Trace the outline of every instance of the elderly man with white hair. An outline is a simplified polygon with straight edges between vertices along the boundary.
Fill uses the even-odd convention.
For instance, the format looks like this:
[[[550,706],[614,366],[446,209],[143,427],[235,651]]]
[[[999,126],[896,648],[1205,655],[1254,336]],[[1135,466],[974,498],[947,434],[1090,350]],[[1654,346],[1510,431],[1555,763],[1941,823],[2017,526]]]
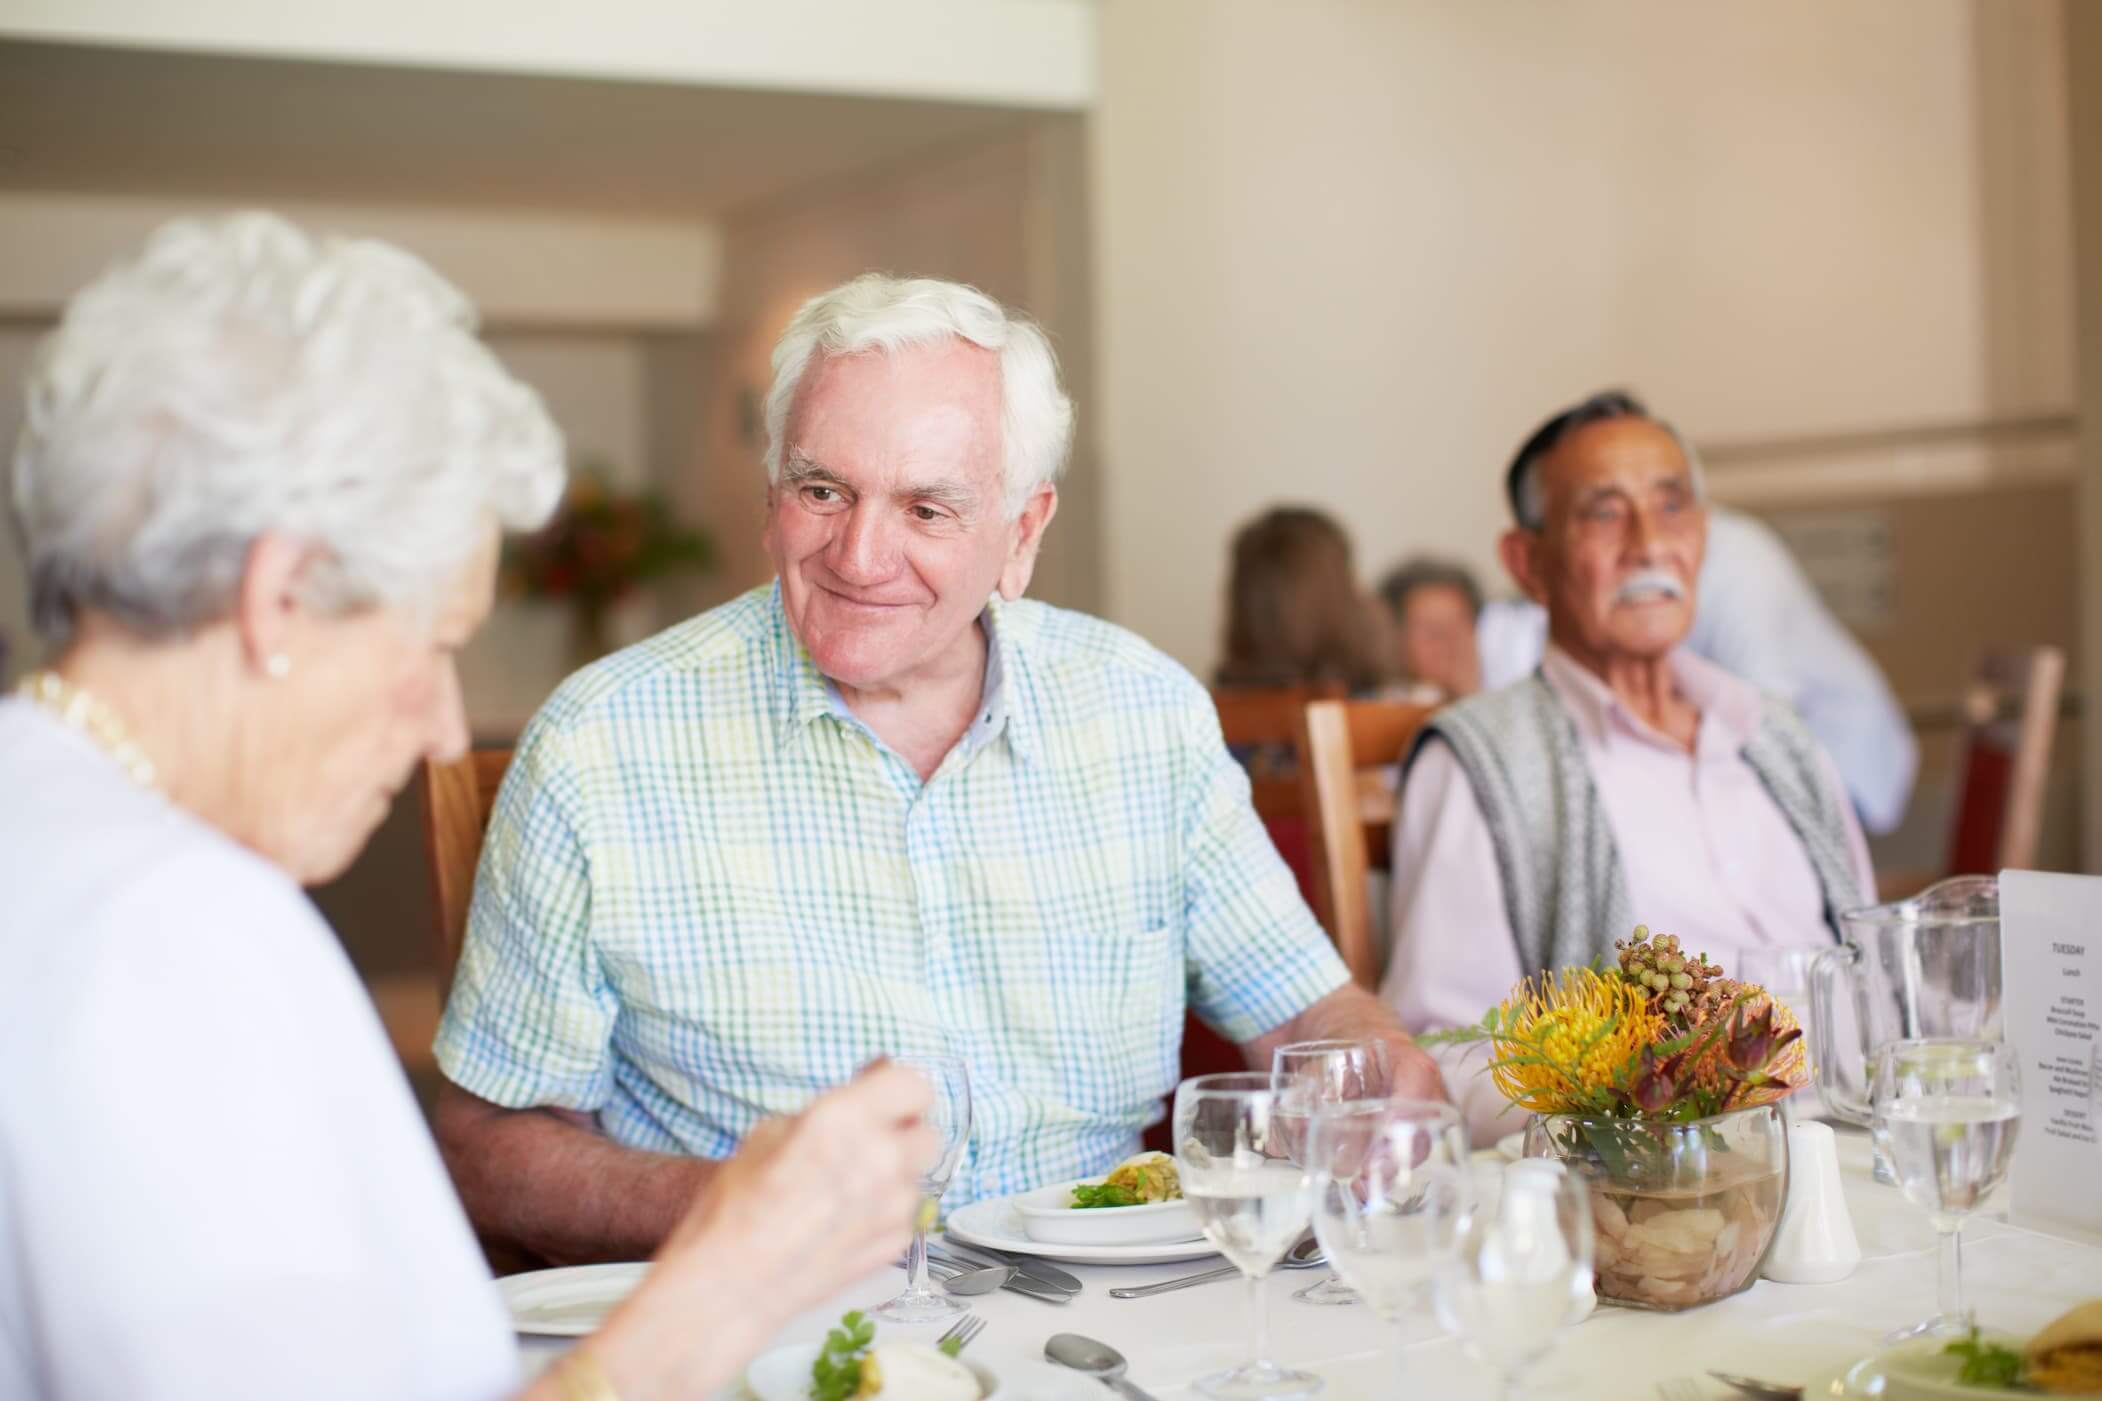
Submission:
[[[876,1053],[951,1053],[969,1064],[975,1122],[950,1204],[1098,1173],[1132,1151],[1176,1079],[1186,1005],[1266,1068],[1275,1045],[1325,1035],[1386,1039],[1403,1089],[1438,1094],[1436,1071],[1378,999],[1354,987],[1265,836],[1201,684],[1138,638],[1104,622],[1021,598],[1055,506],[1073,418],[1044,334],[972,288],[867,275],[810,300],[779,339],[766,409],[769,547],[776,581],[576,674],[530,724],[497,804],[437,1055],[447,1077],[438,1133],[473,1215],[484,1228],[561,1259],[645,1254],[757,1119]]]
[[[1547,653],[1534,675],[1439,712],[1410,757],[1394,833],[1393,940],[1382,993],[1414,1029],[1472,1024],[1522,976],[1608,957],[1638,921],[1673,934],[1732,969],[1744,949],[1832,941],[1838,913],[1862,903],[1874,887],[1865,841],[1831,762],[1788,707],[1685,649],[1708,524],[1697,460],[1678,433],[1626,394],[1608,390],[1551,417],[1519,449],[1505,480],[1516,525],[1499,541],[1506,568],[1548,615]],[[1450,1050],[1439,1053],[1478,1139],[1512,1124],[1486,1075],[1460,1072]]]

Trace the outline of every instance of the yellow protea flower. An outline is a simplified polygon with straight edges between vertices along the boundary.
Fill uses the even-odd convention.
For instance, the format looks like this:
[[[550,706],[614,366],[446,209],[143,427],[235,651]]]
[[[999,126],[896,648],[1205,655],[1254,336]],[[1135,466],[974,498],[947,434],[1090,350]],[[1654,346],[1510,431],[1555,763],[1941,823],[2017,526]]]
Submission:
[[[1621,978],[1588,968],[1570,968],[1523,980],[1497,1010],[1492,1042],[1496,1055],[1490,1066],[1497,1087],[1512,1103],[1535,1113],[1573,1113],[1595,1109],[1608,1088],[1635,1066],[1643,1048],[1663,1038],[1664,1020],[1647,1008],[1645,993]]]

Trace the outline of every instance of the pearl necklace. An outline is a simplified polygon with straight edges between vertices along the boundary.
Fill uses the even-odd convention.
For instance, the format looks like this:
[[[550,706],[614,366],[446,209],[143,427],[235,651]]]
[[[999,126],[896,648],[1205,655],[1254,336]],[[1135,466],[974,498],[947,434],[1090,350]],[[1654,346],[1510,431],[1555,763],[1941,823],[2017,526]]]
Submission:
[[[92,742],[120,766],[131,779],[149,791],[159,791],[156,766],[136,744],[112,708],[91,693],[64,680],[52,670],[42,670],[23,679],[17,692]]]

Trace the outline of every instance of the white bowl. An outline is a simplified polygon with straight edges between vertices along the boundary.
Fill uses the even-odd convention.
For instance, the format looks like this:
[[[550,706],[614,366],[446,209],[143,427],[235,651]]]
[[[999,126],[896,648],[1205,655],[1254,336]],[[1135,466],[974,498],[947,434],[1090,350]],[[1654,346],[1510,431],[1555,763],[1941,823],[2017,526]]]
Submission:
[[[809,1401],[811,1370],[819,1349],[818,1343],[784,1345],[761,1355],[748,1364],[745,1374],[746,1386],[759,1401]],[[991,1371],[974,1359],[962,1358],[962,1362],[978,1380],[982,1394],[981,1401],[998,1401],[1002,1394],[998,1379]]]
[[[1193,1205],[1185,1199],[1123,1207],[1077,1208],[1071,1206],[1073,1187],[1081,1184],[1070,1182],[1019,1195],[1011,1200],[1026,1233],[1033,1240],[1049,1244],[1087,1246],[1140,1245],[1187,1241],[1198,1238],[1202,1232]]]

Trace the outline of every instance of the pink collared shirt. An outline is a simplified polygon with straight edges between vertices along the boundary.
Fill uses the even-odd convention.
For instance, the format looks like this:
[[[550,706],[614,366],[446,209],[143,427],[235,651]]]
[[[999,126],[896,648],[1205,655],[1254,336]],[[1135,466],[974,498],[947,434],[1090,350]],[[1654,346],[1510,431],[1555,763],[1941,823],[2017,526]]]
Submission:
[[[1551,645],[1541,663],[1544,676],[1572,718],[1620,856],[1635,917],[1733,971],[1744,949],[1830,942],[1819,879],[1792,828],[1740,751],[1759,724],[1761,700],[1752,685],[1681,649],[1670,660],[1680,690],[1701,712],[1692,754],[1639,719],[1593,674]],[[1447,744],[1431,743],[1408,771],[1395,824],[1391,908],[1392,943],[1381,993],[1410,1029],[1469,1025],[1504,997],[1521,975],[1489,829],[1465,772]],[[1486,1048],[1445,1048],[1437,1052],[1448,1085],[1478,1147],[1522,1126],[1481,1070]],[[1865,904],[1875,888],[1866,843],[1828,758],[1821,757],[1824,778],[1846,815],[1849,850]]]

